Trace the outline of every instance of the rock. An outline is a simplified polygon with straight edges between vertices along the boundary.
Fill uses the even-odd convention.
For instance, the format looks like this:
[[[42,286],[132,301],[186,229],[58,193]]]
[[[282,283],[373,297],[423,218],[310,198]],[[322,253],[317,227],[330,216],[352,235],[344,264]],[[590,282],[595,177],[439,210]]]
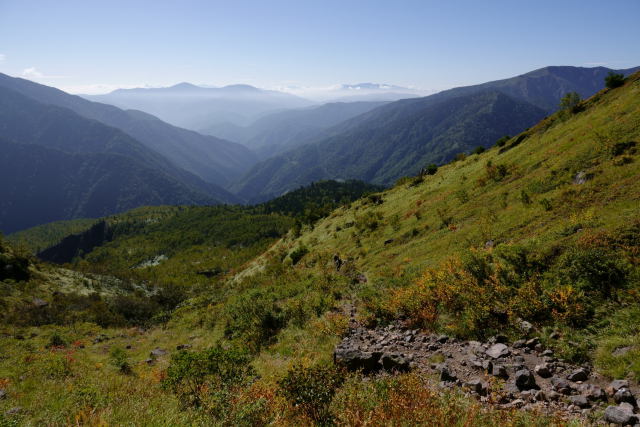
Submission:
[[[556,340],[560,338],[561,336],[559,332],[555,331],[549,335],[549,338]]]
[[[489,339],[489,343],[491,344],[500,343],[504,344],[508,343],[508,338],[504,335],[499,335],[501,334],[493,336]]]
[[[509,349],[505,344],[501,343],[497,343],[497,344],[492,345],[486,352],[487,355],[495,359],[506,357],[510,354],[510,350]]]
[[[385,353],[380,357],[380,362],[384,370],[391,372],[395,371],[400,372],[408,372],[410,369],[410,363],[403,355],[396,353]]]
[[[546,357],[552,357],[554,353],[553,352],[552,350],[548,349],[546,350],[544,350],[541,354],[541,356]]]
[[[628,388],[621,388],[614,394],[613,398],[616,403],[621,403],[625,402],[630,404],[632,405],[636,405],[636,401],[633,395]]]
[[[183,350],[190,349],[192,346],[189,344],[180,344],[176,346],[176,350]]]
[[[483,360],[482,363],[482,368],[489,373],[493,371],[493,362],[489,360]]]
[[[513,343],[513,348],[518,349],[525,347],[526,340],[522,339],[518,340]]]
[[[0,389],[0,400],[5,399],[7,397],[7,393],[6,392],[4,389]]]
[[[525,347],[529,348],[530,349],[534,349],[536,345],[539,345],[540,341],[539,342],[539,338],[535,337],[530,339],[525,342]]]
[[[362,370],[366,373],[377,371],[380,367],[378,362],[382,354],[381,352],[367,352],[354,348],[349,347],[345,348],[338,345],[334,353],[334,361],[336,364],[340,364],[344,366],[349,370],[353,371]]]
[[[619,389],[624,388],[628,388],[630,383],[626,380],[621,380],[619,379],[617,380],[612,381],[606,389],[607,393],[613,396]]]
[[[489,249],[494,247],[495,244],[493,240],[487,240],[485,243],[485,249]]]
[[[34,298],[32,302],[35,307],[42,308],[48,306],[49,304],[48,302],[40,298]]]
[[[603,389],[598,386],[591,384],[585,384],[581,389],[582,393],[588,400],[593,401],[606,400],[606,394]]]
[[[22,412],[22,407],[13,407],[11,408],[4,413],[7,415],[16,415]]]
[[[163,349],[157,348],[150,352],[150,357],[155,358],[162,356],[167,354],[167,351]]]
[[[538,388],[534,377],[530,371],[526,368],[517,371],[515,375],[515,383],[519,390],[527,390],[534,389]]]
[[[440,371],[440,381],[447,382],[455,382],[457,379],[457,377],[450,369],[446,364],[440,364],[437,369]]]
[[[588,374],[586,370],[582,368],[579,368],[570,373],[567,377],[567,379],[574,382],[581,381],[585,381],[587,380],[589,375]]]
[[[616,424],[621,425],[626,425],[635,424],[637,421],[637,417],[631,412],[630,412],[623,407],[617,406],[610,406],[606,408],[604,415],[604,420],[607,422]]]
[[[612,353],[613,356],[622,356],[628,353],[632,348],[633,347],[627,346],[625,347],[620,347],[615,349]]]
[[[450,338],[446,335],[439,335],[436,340],[437,342],[442,344],[446,343],[449,339]]]
[[[519,326],[522,331],[526,334],[530,333],[532,331],[533,327],[533,326],[530,322],[523,320],[519,322]]]
[[[492,367],[491,373],[492,375],[501,378],[506,379],[508,378],[508,374],[506,368],[503,366],[494,364]]]
[[[384,245],[386,245],[390,244],[394,242],[394,239],[389,239],[384,241]]]
[[[526,402],[524,400],[520,399],[516,399],[506,405],[504,406],[507,408],[520,408],[525,405]]]
[[[155,363],[155,359],[154,358],[150,358],[145,360],[144,359],[144,363],[146,363],[148,365],[153,365]]]
[[[546,363],[544,363],[535,366],[534,371],[536,374],[543,378],[549,378],[553,375],[549,367]]]
[[[470,390],[477,394],[481,396],[483,396],[487,395],[488,386],[486,382],[485,382],[480,379],[476,378],[469,381],[465,384]]]
[[[578,171],[580,172],[577,172],[573,179],[573,184],[577,185],[581,185],[587,182],[587,181],[590,177],[590,175],[583,171]]]
[[[574,405],[580,408],[585,409],[583,408],[588,408],[591,406],[589,402],[585,396],[577,395],[579,396],[571,396],[570,398],[570,402]]]
[[[533,397],[534,397],[535,402],[536,401],[542,402],[547,400],[547,396],[546,395],[542,390],[537,390]]]
[[[562,378],[557,377],[553,377],[551,380],[553,390],[559,393],[566,395],[570,395],[572,390],[570,383],[566,380]]]

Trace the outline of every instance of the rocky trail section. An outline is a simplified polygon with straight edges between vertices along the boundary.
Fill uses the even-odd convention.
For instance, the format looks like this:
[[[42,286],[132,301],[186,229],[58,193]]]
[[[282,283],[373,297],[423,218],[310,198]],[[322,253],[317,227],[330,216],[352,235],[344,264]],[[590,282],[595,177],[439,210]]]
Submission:
[[[619,425],[640,425],[640,413],[636,397],[638,393],[637,387],[624,380],[609,381],[592,370],[590,366],[580,366],[569,364],[556,357],[552,351],[543,347],[538,338],[522,339],[509,344],[504,336],[493,336],[488,342],[462,341],[443,335],[426,334],[415,330],[404,328],[399,322],[383,328],[366,329],[351,323],[350,332],[335,349],[334,361],[350,370],[360,370],[367,374],[418,371],[432,374],[436,385],[447,388],[460,387],[467,393],[474,396],[482,402],[502,408],[519,408],[570,417],[592,418],[597,413],[604,413],[602,421]]]

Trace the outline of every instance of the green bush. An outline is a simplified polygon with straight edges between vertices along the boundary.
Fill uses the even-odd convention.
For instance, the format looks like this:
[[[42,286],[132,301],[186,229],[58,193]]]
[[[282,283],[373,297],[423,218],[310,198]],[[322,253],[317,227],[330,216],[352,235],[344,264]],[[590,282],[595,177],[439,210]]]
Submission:
[[[300,246],[297,248],[288,255],[291,259],[293,265],[296,265],[309,251],[307,247],[305,246]]]
[[[625,78],[623,74],[616,73],[612,72],[608,72],[610,73],[605,77],[605,83],[607,88],[612,89],[622,86],[624,84]]]
[[[437,173],[438,167],[437,165],[432,163],[433,164],[429,164],[426,168],[425,171],[427,175],[433,175]]]
[[[613,298],[615,290],[626,287],[629,271],[628,267],[624,261],[616,252],[600,248],[585,248],[577,247],[569,250],[560,257],[557,268],[555,272],[562,282],[570,284],[587,293],[598,294],[605,298]]]
[[[172,355],[170,364],[166,371],[166,376],[162,381],[162,387],[176,394],[181,403],[186,406],[203,407],[215,416],[219,416],[229,404],[230,399],[233,389],[246,384],[254,374],[254,369],[250,366],[251,358],[246,351],[234,348],[226,349],[219,345],[200,352],[181,351]]]
[[[472,154],[476,154],[478,155],[484,152],[485,152],[485,148],[482,146],[477,146],[472,152]]]
[[[561,99],[560,104],[560,110],[575,113],[579,111],[582,100],[580,96],[577,92],[569,92]]]
[[[119,347],[113,347],[110,352],[109,359],[111,365],[117,368],[121,373],[125,374],[129,374],[132,372],[132,368],[128,360],[128,356],[125,350]]]
[[[504,136],[500,138],[496,141],[496,145],[499,147],[501,147],[505,146],[507,142],[511,139],[511,136],[507,135]]]
[[[286,376],[278,382],[280,393],[295,407],[313,420],[320,424],[327,424],[331,423],[331,416],[329,410],[329,406],[338,388],[344,383],[346,376],[344,371],[334,366],[318,366],[307,368],[297,365],[287,372]]]

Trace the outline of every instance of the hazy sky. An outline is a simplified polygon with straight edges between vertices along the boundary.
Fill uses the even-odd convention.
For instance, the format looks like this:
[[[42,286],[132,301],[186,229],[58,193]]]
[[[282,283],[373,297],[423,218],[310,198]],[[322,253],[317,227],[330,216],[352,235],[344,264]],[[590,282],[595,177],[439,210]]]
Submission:
[[[330,0],[180,1],[0,0],[0,72],[23,77],[74,92],[88,93],[104,92],[117,87],[164,86],[183,81],[213,85],[241,83],[270,88],[290,86],[323,87],[339,83],[379,82],[434,90],[508,77],[548,65],[605,66],[621,69],[640,65],[640,0],[604,1],[586,0],[520,1],[512,0],[382,1]]]

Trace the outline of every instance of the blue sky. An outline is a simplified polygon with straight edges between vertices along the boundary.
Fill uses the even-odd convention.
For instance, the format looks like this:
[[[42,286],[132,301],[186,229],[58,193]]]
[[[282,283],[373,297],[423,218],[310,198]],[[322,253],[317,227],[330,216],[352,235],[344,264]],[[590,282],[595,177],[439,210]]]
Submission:
[[[170,85],[182,81],[214,85],[241,83],[270,88],[293,86],[311,88],[343,83],[374,82],[437,90],[517,75],[546,65],[607,66],[613,68],[625,68],[640,65],[640,0],[608,2],[587,0],[521,1],[512,0],[440,1],[273,0],[181,1],[0,0],[0,72],[23,77],[74,92],[102,92],[118,87]]]

